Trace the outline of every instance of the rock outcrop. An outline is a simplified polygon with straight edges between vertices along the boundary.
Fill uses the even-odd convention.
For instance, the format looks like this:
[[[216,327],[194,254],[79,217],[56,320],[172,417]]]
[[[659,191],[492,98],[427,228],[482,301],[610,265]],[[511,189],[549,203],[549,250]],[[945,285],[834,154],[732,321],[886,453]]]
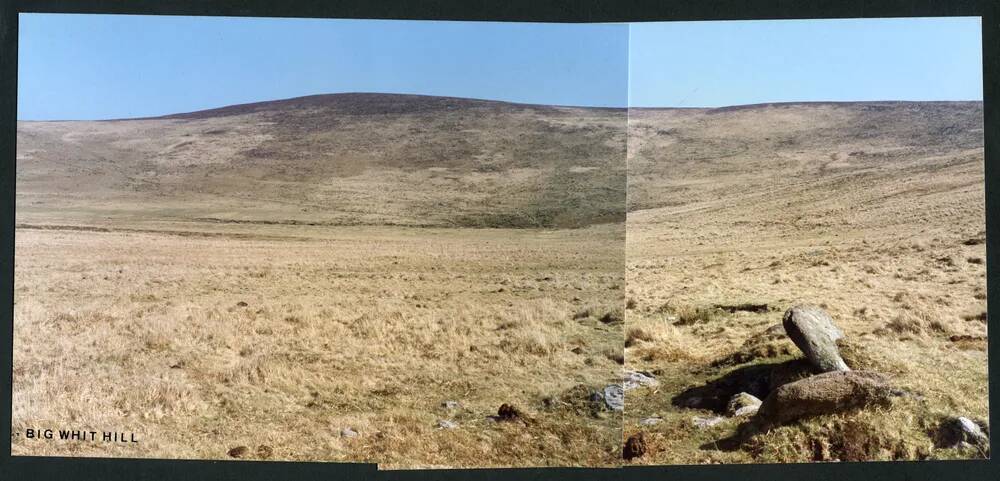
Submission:
[[[820,308],[812,306],[794,306],[785,312],[782,323],[786,332],[795,345],[800,349],[819,372],[846,371],[851,370],[841,357],[836,341],[844,337],[843,333],[833,322],[830,316]]]

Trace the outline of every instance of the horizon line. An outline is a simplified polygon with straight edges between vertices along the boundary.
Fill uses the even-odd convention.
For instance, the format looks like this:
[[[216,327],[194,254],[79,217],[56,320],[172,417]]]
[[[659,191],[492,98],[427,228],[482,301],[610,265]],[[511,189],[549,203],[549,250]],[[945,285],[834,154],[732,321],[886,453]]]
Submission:
[[[894,103],[898,104],[909,103],[983,103],[983,99],[932,99],[922,100],[900,99],[864,100],[795,100],[759,101],[713,106],[626,105],[622,106],[609,106],[535,103],[510,100],[473,97],[397,92],[349,91],[343,91],[243,102],[193,110],[154,115],[92,119],[16,119],[16,122],[103,122],[141,120],[168,120],[172,117],[194,114],[229,108],[261,104],[285,102],[316,97],[356,95],[372,95],[422,97],[497,103],[530,107],[542,107],[605,110],[651,109],[674,110],[709,110],[789,105],[830,104]]]

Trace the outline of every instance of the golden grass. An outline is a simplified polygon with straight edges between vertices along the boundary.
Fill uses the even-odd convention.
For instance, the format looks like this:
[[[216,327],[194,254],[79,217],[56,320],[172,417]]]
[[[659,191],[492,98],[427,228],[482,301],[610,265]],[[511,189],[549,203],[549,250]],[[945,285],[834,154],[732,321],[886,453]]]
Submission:
[[[233,237],[228,230],[211,237],[152,233],[21,229],[17,230],[13,428],[80,428],[137,432],[140,444],[110,447],[102,444],[13,440],[14,455],[39,455],[225,459],[233,446],[271,446],[274,460],[377,461],[384,467],[607,466],[618,463],[621,437],[621,416],[583,414],[542,403],[581,384],[597,388],[617,381],[619,365],[605,353],[622,350],[622,326],[589,317],[573,319],[584,305],[604,306],[607,311],[623,305],[621,229],[612,225],[575,231],[299,227],[275,226],[248,231],[250,237]],[[506,401],[535,419],[534,424],[497,423],[487,419]],[[439,429],[438,420],[456,421],[457,429]],[[340,437],[343,428],[356,429],[358,438]],[[443,409],[443,401],[458,401],[459,409]],[[295,235],[276,240],[268,234]]]
[[[936,448],[931,435],[943,416],[987,417],[985,266],[981,104],[769,106],[709,113],[699,110],[630,110],[625,133],[620,112],[498,110],[487,119],[399,117],[373,130],[373,118],[330,129],[292,115],[280,129],[255,117],[19,126],[20,143],[42,142],[47,148],[19,148],[18,228],[15,282],[14,430],[65,426],[137,432],[139,446],[14,441],[13,454],[223,459],[232,447],[247,446],[252,459],[379,462],[383,467],[612,466],[620,463],[622,435],[643,431],[651,452],[632,463],[672,464],[976,458],[987,454]],[[740,431],[737,418],[703,429],[692,420],[714,413],[672,405],[676,395],[744,369],[782,363],[800,356],[788,340],[769,334],[787,307],[801,302],[822,306],[848,335],[841,348],[849,366],[886,373],[907,394],[885,409],[821,416],[750,437],[734,448],[722,442]],[[625,415],[593,409],[588,393],[620,380],[622,366],[655,374],[661,383],[627,392]],[[475,226],[574,226],[619,219],[626,167],[618,161],[628,138],[628,239],[621,224],[566,230],[467,228]],[[522,410],[525,422],[495,422],[487,418],[504,402]],[[459,124],[478,128],[487,155],[471,154]],[[553,156],[542,168],[529,162],[542,147]],[[377,150],[388,133],[401,142]],[[645,427],[639,421],[655,415],[663,422]],[[440,419],[459,423],[456,429],[439,429]],[[327,158],[313,153],[349,146]]]
[[[630,115],[630,212],[628,218],[627,298],[636,301],[626,318],[626,332],[649,334],[652,343],[636,335],[626,349],[626,367],[656,373],[661,385],[626,392],[625,435],[644,432],[650,452],[634,464],[675,464],[947,459],[982,457],[987,453],[936,448],[932,433],[944,415],[988,420],[985,297],[984,195],[981,138],[977,149],[974,134],[945,138],[933,137],[938,116],[907,118],[915,110],[888,110],[895,129],[864,140],[849,134],[867,114],[852,106],[792,106],[707,114],[696,111],[647,111]],[[828,311],[847,336],[840,350],[851,367],[882,372],[909,395],[897,399],[889,409],[861,411],[806,419],[754,436],[735,447],[722,442],[737,434],[741,420],[730,418],[710,428],[695,427],[693,418],[717,415],[711,411],[678,407],[670,401],[685,390],[722,378],[736,369],[782,363],[802,356],[786,337],[766,335],[787,308],[800,303],[819,305]],[[982,127],[974,109],[957,105],[946,121]],[[717,310],[716,305],[766,304],[770,310],[759,312]],[[639,421],[655,415],[664,421],[645,427]],[[851,150],[884,151],[880,156],[850,154]],[[670,127],[673,135],[654,134]]]

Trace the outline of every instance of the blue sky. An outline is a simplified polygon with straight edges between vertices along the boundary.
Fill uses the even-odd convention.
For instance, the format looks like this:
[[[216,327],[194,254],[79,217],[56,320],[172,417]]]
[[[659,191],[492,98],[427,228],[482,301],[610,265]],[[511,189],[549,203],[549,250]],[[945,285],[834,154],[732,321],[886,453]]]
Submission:
[[[350,91],[417,93],[560,105],[706,107],[780,101],[939,100],[982,100],[980,20],[973,18],[780,21],[675,22],[623,24],[565,24],[286,19],[24,14],[20,16],[18,118],[23,120],[120,118],[169,114],[247,102]]]
[[[946,100],[982,100],[981,26],[979,17],[969,18],[871,19],[783,21],[741,21],[642,23],[632,24],[630,31],[630,106],[710,107],[784,101]]]
[[[429,94],[565,105],[623,106],[627,100],[627,24],[572,25],[517,23],[346,20],[21,14],[19,26],[18,118],[22,120],[119,118],[168,114],[249,102],[316,94],[356,91]]]

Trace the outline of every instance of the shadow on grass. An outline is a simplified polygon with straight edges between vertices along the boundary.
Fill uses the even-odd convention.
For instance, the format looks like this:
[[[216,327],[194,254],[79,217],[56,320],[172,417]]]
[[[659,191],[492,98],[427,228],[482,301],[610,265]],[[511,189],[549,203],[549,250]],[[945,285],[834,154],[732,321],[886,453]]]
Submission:
[[[728,403],[733,396],[742,392],[750,394],[763,400],[772,390],[781,385],[811,374],[811,368],[805,359],[794,359],[782,362],[750,365],[732,370],[717,378],[702,385],[689,388],[671,398],[671,405],[681,408],[709,410],[721,414],[725,413]]]
[[[762,400],[772,391],[781,385],[812,375],[812,368],[806,359],[793,359],[788,361],[749,365],[734,369],[702,385],[689,388],[671,398],[671,404],[679,408],[709,410],[719,414],[725,414],[731,398],[740,393],[748,393]],[[739,450],[759,429],[751,417],[739,425],[732,435],[700,445],[701,450],[730,451]]]

